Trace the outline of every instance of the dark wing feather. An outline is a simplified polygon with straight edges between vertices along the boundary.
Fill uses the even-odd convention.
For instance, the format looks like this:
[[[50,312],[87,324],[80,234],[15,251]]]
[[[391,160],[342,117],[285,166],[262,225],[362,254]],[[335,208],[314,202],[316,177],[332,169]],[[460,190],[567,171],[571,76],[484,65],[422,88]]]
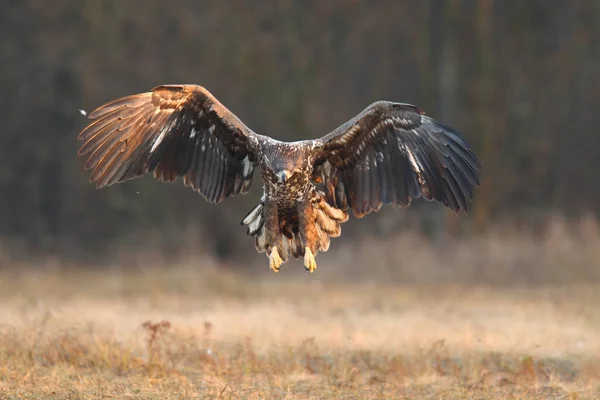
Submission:
[[[377,210],[385,203],[408,207],[412,198],[422,197],[428,200],[437,200],[457,213],[468,211],[469,202],[473,197],[474,187],[479,185],[478,172],[481,168],[480,162],[461,133],[427,116],[417,107],[407,104],[380,101],[372,104],[352,119],[317,141],[318,156],[314,177],[323,182],[330,203],[342,209],[352,208],[355,215],[359,217]]]
[[[90,179],[99,188],[128,180],[152,172],[157,179],[164,182],[172,182],[182,176],[185,184],[202,194],[209,202],[218,203],[227,197],[247,192],[250,187],[256,162],[256,155],[250,139],[255,134],[203,87],[194,85],[165,85],[153,88],[151,92],[136,94],[118,99],[101,106],[89,115],[93,121],[82,130],[78,138],[84,142],[79,151],[79,155],[88,157],[85,168],[92,170]]]

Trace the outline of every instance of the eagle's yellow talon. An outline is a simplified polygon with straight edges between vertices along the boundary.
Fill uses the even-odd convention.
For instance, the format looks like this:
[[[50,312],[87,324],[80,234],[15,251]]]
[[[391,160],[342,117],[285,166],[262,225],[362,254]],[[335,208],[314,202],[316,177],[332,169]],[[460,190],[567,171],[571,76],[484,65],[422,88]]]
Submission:
[[[315,259],[309,247],[305,247],[304,263],[305,269],[311,273],[313,273],[317,266]]]
[[[270,265],[270,269],[274,271],[274,272],[278,272],[280,269],[280,267],[283,262],[279,254],[277,247],[275,247],[277,246],[273,247],[269,255]]]

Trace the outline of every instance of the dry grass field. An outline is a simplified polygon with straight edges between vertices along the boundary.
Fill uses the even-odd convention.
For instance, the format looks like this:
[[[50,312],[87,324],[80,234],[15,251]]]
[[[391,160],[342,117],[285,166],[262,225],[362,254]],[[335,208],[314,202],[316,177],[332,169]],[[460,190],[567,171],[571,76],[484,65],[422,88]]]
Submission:
[[[63,268],[28,270],[9,269],[0,273],[0,399],[8,399],[350,399],[455,399],[556,398],[585,399],[600,398],[600,286],[586,285],[504,289],[483,286],[382,284],[320,280],[317,274],[267,274],[260,278],[216,271],[210,268],[173,267],[166,269],[92,271]]]

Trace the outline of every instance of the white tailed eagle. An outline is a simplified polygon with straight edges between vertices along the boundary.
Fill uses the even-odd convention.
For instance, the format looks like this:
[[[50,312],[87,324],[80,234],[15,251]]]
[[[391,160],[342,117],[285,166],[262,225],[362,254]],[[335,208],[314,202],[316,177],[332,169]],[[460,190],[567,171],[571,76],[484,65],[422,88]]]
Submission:
[[[317,266],[314,257],[320,251],[328,251],[331,238],[341,235],[340,224],[348,220],[348,208],[359,218],[379,209],[384,203],[407,208],[414,197],[438,201],[457,213],[466,212],[475,187],[479,185],[480,163],[461,133],[427,116],[417,107],[409,104],[381,101],[371,104],[359,114],[322,138],[292,142],[283,142],[254,132],[203,87],[195,85],[161,85],[148,92],[128,96],[108,102],[89,114],[91,121],[78,136],[83,143],[77,154],[88,157],[84,168],[91,170],[90,180],[99,188],[151,173],[161,182],[173,182],[179,177],[211,203],[217,204],[228,197],[246,193],[251,185],[255,168],[260,167],[263,189],[262,199],[241,222],[254,239],[257,251],[267,253],[272,271],[278,271],[283,262],[304,257],[304,267],[312,273]]]

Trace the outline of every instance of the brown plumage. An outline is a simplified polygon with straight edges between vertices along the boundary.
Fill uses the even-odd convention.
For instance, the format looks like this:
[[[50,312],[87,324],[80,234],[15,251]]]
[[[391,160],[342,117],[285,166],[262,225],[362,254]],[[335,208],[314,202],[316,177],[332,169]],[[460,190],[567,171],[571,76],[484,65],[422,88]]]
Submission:
[[[380,209],[383,203],[409,207],[411,199],[420,197],[440,202],[457,213],[467,211],[475,187],[479,185],[478,171],[482,168],[466,140],[459,132],[426,116],[419,108],[408,104],[381,101],[373,103],[355,117],[320,139],[291,142],[282,142],[253,132],[203,87],[194,85],[162,85],[147,92],[121,98],[102,105],[88,116],[93,120],[78,136],[83,142],[78,154],[88,158],[84,168],[92,170],[90,179],[99,188],[151,173],[162,182],[174,182],[178,177],[209,201],[216,204],[228,197],[246,193],[251,185],[255,167],[260,167],[264,193],[258,205],[249,212],[242,222],[250,236],[254,236],[257,251],[267,253],[274,272],[291,257],[304,257],[304,265],[311,273],[317,267],[314,257],[318,252],[329,250],[330,238],[340,236],[342,223],[348,219],[349,208],[358,218]]]

